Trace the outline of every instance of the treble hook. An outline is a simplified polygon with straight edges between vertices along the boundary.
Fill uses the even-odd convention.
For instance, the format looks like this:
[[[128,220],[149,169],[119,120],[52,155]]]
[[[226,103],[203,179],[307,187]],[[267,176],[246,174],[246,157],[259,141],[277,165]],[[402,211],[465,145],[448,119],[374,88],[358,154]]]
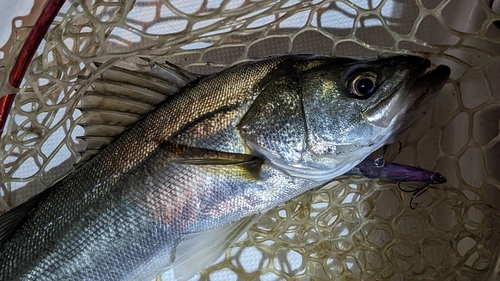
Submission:
[[[410,204],[410,209],[415,210],[415,208],[413,204],[413,199],[414,199],[420,196],[426,192],[430,188],[435,188],[430,185],[433,184],[440,183],[442,182],[436,179],[435,181],[431,181],[427,182],[422,185],[412,189],[405,189],[401,187],[401,182],[403,181],[398,181],[398,188],[403,192],[410,193],[414,193],[411,195]],[[444,177],[440,175],[442,174],[436,173],[436,177]]]

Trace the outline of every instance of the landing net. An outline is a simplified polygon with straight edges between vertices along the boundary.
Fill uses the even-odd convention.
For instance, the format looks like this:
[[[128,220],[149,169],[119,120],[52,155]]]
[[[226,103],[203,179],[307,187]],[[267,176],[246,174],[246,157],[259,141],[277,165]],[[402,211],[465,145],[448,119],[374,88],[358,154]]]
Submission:
[[[449,179],[447,184],[437,186],[414,200],[417,209],[411,210],[409,204],[411,194],[402,193],[393,182],[360,178],[342,179],[307,193],[270,211],[213,265],[204,270],[196,278],[208,280],[482,280],[498,278],[500,269],[500,128],[500,21],[498,1],[475,1],[427,0],[405,1],[380,0],[366,1],[227,1],[178,0],[170,1],[68,1],[54,22],[28,72],[25,83],[17,97],[0,144],[1,211],[6,211],[44,189],[71,171],[83,142],[76,139],[84,130],[75,124],[81,113],[74,107],[92,80],[80,77],[98,75],[94,61],[112,64],[123,61],[145,66],[138,57],[147,57],[160,62],[166,60],[190,71],[203,74],[213,73],[236,63],[254,58],[293,53],[309,53],[329,55],[368,56],[391,53],[415,54],[430,58],[435,64],[446,64],[452,68],[451,77],[430,112],[400,141],[402,150],[395,144],[389,148],[386,159],[440,172]],[[26,26],[13,30],[13,48],[2,62],[7,72],[27,32]]]

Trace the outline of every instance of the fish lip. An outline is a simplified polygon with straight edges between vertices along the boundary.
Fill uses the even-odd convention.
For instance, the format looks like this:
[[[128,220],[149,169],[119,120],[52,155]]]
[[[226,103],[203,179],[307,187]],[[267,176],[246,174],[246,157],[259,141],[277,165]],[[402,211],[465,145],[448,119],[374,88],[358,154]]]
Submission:
[[[435,91],[439,90],[445,83],[449,77],[451,70],[448,66],[443,65],[439,65],[438,67],[432,68],[427,69],[424,74],[417,78],[415,82],[413,83],[412,88],[413,89],[424,84],[430,84],[429,88]],[[421,94],[425,95],[426,93]]]
[[[434,68],[431,66],[431,62],[427,59],[415,56],[405,56],[408,67],[408,79],[400,82],[398,86],[401,90],[388,97],[381,107],[366,113],[365,117],[368,122],[378,127],[384,128],[391,127],[400,127],[397,123],[415,124],[419,119],[408,122],[408,119],[415,119],[414,117],[419,114],[424,115],[427,111],[425,104],[427,104],[437,96],[437,92],[443,87],[450,74],[450,68],[444,65],[440,65]]]
[[[407,105],[407,109],[403,111],[405,118],[419,114],[424,115],[427,111],[425,105],[429,103],[436,98],[438,93],[443,87],[448,79],[451,72],[450,67],[443,65],[436,66],[438,67],[426,69],[412,84],[409,89],[407,99],[411,102]]]

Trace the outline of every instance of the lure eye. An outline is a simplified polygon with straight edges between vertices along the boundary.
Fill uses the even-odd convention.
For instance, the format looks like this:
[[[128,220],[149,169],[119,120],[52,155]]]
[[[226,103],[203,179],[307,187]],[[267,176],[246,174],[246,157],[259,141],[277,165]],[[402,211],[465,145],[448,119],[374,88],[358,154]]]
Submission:
[[[368,72],[363,72],[353,77],[348,83],[348,88],[349,92],[357,97],[365,98],[369,96],[375,92],[376,86],[376,74]]]

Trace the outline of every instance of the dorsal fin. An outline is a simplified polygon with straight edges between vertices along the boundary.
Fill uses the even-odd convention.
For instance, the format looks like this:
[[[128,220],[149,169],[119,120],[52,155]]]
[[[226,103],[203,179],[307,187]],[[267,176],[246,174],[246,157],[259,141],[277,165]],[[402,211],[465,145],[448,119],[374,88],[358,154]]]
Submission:
[[[142,115],[150,111],[152,104],[145,103],[141,101],[127,99],[123,96],[119,95],[114,96],[104,95],[94,91],[95,92],[87,92],[80,102],[79,107],[83,109],[84,108],[88,110],[91,109],[101,109],[111,111],[116,111],[125,112]]]
[[[150,64],[146,67],[137,67],[137,71],[114,66],[107,69],[94,81],[77,106],[82,112],[82,116],[76,121],[85,129],[85,135],[77,138],[87,141],[87,148],[80,152],[82,156],[78,162],[80,166],[105,147],[119,135],[160,104],[177,93],[183,87],[200,77],[169,63],[161,64],[144,59]],[[97,68],[101,66],[100,62],[95,64]]]

